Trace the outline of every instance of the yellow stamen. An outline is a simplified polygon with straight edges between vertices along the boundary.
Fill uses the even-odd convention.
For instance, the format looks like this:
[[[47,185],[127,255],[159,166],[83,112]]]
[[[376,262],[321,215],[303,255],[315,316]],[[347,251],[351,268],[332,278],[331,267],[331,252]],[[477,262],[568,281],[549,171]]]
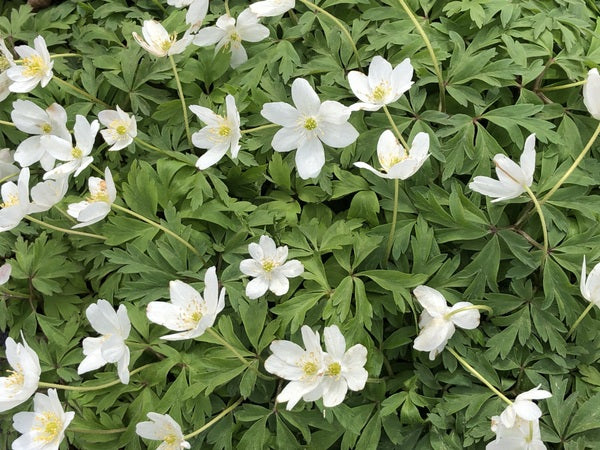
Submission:
[[[313,129],[317,128],[317,123],[315,119],[311,117],[305,119],[304,124],[303,123],[304,128],[310,131],[315,130]]]
[[[302,369],[305,375],[309,376],[313,376],[318,373],[318,368],[316,364],[312,361],[308,361],[303,364]]]
[[[34,55],[29,57],[22,60],[23,65],[25,66],[25,70],[22,72],[24,76],[30,77],[42,75],[45,70],[46,70],[46,66],[42,57],[38,55]]]
[[[371,95],[374,101],[379,102],[383,101],[385,97],[389,94],[390,90],[391,90],[388,83],[386,82],[381,82],[373,91],[372,95]]]
[[[46,412],[40,415],[42,416],[37,416],[35,420],[39,425],[31,429],[39,434],[34,439],[34,441],[48,443],[54,441],[59,434],[62,428],[62,422],[56,414],[52,412]]]
[[[279,263],[276,262],[271,260],[263,260],[262,264],[263,268],[266,272],[270,272],[275,268],[279,266]]]
[[[48,123],[44,123],[41,127],[41,129],[44,134],[48,134],[51,133],[52,129],[52,126]]]
[[[6,208],[14,206],[19,204],[19,198],[18,196],[14,194],[10,194],[5,202],[0,204],[0,208]]]
[[[11,67],[9,60],[5,56],[1,56],[0,54],[0,72],[2,72],[6,70]]]
[[[341,366],[338,362],[334,362],[330,364],[329,363],[327,370],[325,374],[328,376],[334,377],[338,377],[341,373]]]
[[[22,386],[24,383],[24,375],[21,371],[17,371],[9,370],[8,371],[11,375],[8,376],[5,382],[5,386],[9,387],[10,386]]]
[[[231,133],[231,128],[225,125],[223,125],[219,128],[218,133],[219,135],[225,137],[230,135]]]
[[[127,133],[127,127],[124,125],[120,125],[116,127],[116,130],[119,135],[123,135]]]
[[[241,38],[236,32],[233,32],[230,36],[230,40],[234,42],[241,42],[242,39]]]
[[[83,156],[83,151],[77,147],[74,147],[71,153],[74,158],[79,159]]]
[[[99,188],[98,192],[91,194],[86,200],[89,202],[97,202],[101,201],[106,203],[110,203],[110,199],[107,190],[107,186],[106,181],[102,180],[99,185]]]
[[[165,436],[163,440],[166,444],[171,445],[175,444],[178,440],[176,435],[172,434],[168,434],[170,435]]]

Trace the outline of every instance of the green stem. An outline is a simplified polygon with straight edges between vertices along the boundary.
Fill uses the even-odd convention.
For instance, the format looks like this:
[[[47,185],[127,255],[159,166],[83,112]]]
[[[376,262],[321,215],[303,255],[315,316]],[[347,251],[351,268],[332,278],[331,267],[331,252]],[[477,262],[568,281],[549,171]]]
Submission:
[[[542,228],[543,238],[543,245],[542,268],[548,252],[548,241],[547,228],[543,212],[541,208],[541,204],[538,201],[535,195],[528,186],[523,185],[524,188],[534,204],[536,210],[540,219],[541,224]]]
[[[61,228],[47,223],[37,219],[29,215],[26,215],[25,218],[32,222],[56,231],[64,232],[64,233],[86,237],[89,237],[97,239],[106,240],[107,237],[100,235],[78,231],[70,229]]]
[[[572,334],[581,322],[593,307],[595,303],[591,302],[589,304],[579,317],[577,319],[569,331],[566,337],[567,340]]]
[[[192,142],[187,111],[187,107],[184,96],[182,87],[178,73],[176,64],[172,55],[169,55],[169,58],[173,72],[177,87],[179,97],[181,102],[183,114],[183,118],[188,142],[189,146],[192,147]]]
[[[95,171],[98,174],[102,176],[103,177],[105,176],[105,172],[104,172],[98,168],[98,167],[93,164],[90,164],[90,166],[94,172]]]
[[[70,221],[75,224],[77,223],[77,220],[61,208],[55,205],[54,208],[55,209],[59,211],[62,215]]]
[[[250,133],[267,129],[280,126],[280,125],[270,123],[272,124],[268,124],[256,127],[243,130],[239,130],[241,134]]]
[[[161,4],[159,0],[153,0],[153,3],[164,13],[166,13],[166,8]]]
[[[147,218],[127,208],[118,205],[114,203],[111,206],[115,209],[126,213],[142,221],[151,225],[164,232],[168,234],[180,242],[193,252],[196,255],[202,259],[201,254],[188,242],[180,236],[175,233],[162,225]]]
[[[210,421],[197,430],[191,433],[184,436],[184,439],[187,440],[192,438],[196,436],[212,426],[242,403],[243,398],[239,398],[235,403],[228,407],[216,416]]]
[[[38,387],[43,388],[51,388],[74,391],[86,392],[99,390],[107,388],[121,383],[120,379],[118,379],[101,385],[93,386],[73,386],[42,382],[41,381],[38,383]],[[131,376],[155,364],[156,363],[150,363],[133,370],[130,373],[130,377]]]
[[[0,184],[2,184],[7,181],[14,177],[19,175],[19,172],[17,172],[7,176],[0,179]]]
[[[361,66],[361,62],[357,47],[353,40],[352,36],[343,23],[336,17],[324,9],[318,6],[312,2],[308,0],[299,0],[304,4],[311,9],[319,12],[331,19],[340,29],[347,38],[352,47],[356,59],[357,65],[360,69]]]
[[[439,111],[445,111],[445,84],[439,63],[436,57],[431,43],[422,27],[414,14],[404,0],[398,0],[401,6],[407,14],[424,41],[434,66],[434,70],[438,80],[440,94],[439,103]]]
[[[573,163],[566,172],[549,192],[540,200],[540,204],[542,204],[548,200],[560,187],[578,166],[585,156],[590,149],[593,144],[600,133],[600,121],[593,134],[590,138],[586,145]]]
[[[54,54],[50,56],[51,58],[52,59],[66,57],[79,57],[83,58],[83,56],[79,54],[75,53],[65,53],[63,54]]]
[[[393,211],[392,222],[387,244],[386,250],[385,257],[384,261],[388,262],[393,245],[394,239],[397,220],[398,205],[399,187],[399,180],[397,177],[394,181],[394,198]]]
[[[17,126],[13,123],[9,121],[0,120],[0,125],[4,125],[14,127],[16,127]]]
[[[127,431],[127,428],[111,429],[90,429],[76,428],[70,427],[65,431],[69,432],[85,434],[97,434],[101,435],[121,433]]]
[[[469,371],[469,372],[483,383],[493,392],[501,399],[509,405],[512,405],[513,402],[497,389],[489,382],[476,370],[469,364],[456,352],[451,348],[447,347],[449,352],[460,362],[463,367]]]
[[[397,138],[401,143],[404,147],[405,153],[408,152],[409,148],[407,143],[406,142],[403,138],[392,117],[390,112],[386,105],[383,105],[383,109],[388,119],[389,123],[390,123]]]
[[[542,91],[555,91],[583,85],[588,81],[586,80],[582,80],[580,81],[562,85],[543,87],[538,90]]]
[[[110,108],[110,105],[90,94],[78,87],[58,77],[54,76],[53,79],[61,85],[70,89],[76,92],[82,96],[107,108]]]
[[[471,306],[466,306],[453,311],[445,315],[444,316],[444,320],[448,320],[453,316],[459,313],[470,310],[486,310],[489,314],[493,313],[493,309],[491,307],[484,305],[469,305]]]
[[[231,16],[229,6],[229,1],[227,0],[225,0],[224,3],[226,14],[227,16]]]
[[[0,287],[0,294],[3,294],[12,297],[24,299],[29,299],[29,295],[22,294],[8,289],[1,286]]]

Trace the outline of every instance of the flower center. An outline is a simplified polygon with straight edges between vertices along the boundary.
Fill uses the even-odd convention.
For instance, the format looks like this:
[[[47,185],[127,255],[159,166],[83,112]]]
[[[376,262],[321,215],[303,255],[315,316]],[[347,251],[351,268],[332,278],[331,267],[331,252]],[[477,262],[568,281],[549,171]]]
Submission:
[[[338,377],[340,375],[341,371],[341,366],[338,362],[334,362],[330,364],[329,364],[327,368],[327,370],[325,374],[328,376],[334,377]]]
[[[159,45],[162,50],[166,52],[170,49],[173,43],[173,41],[171,40],[165,40],[161,42],[160,43]]]
[[[241,42],[242,39],[241,38],[237,32],[232,32],[230,36],[230,40],[234,42]]]
[[[318,370],[318,366],[312,361],[308,361],[303,364],[302,369],[305,375],[309,376],[313,376],[317,374]]]
[[[7,372],[12,374],[6,378],[5,384],[7,387],[16,386],[21,387],[24,383],[24,374],[20,371],[16,371],[10,370]]]
[[[44,134],[48,134],[51,133],[52,129],[52,126],[48,123],[44,123],[41,127],[41,129]]]
[[[271,272],[274,269],[279,266],[279,263],[276,262],[272,260],[263,260],[262,265],[263,269],[267,272]]]
[[[38,55],[34,55],[23,59],[23,65],[25,66],[25,70],[22,72],[24,76],[30,77],[42,75],[46,68],[46,66],[42,57]]]
[[[10,194],[9,193],[8,198],[5,202],[0,204],[1,209],[2,208],[6,208],[14,206],[19,204],[19,197],[14,194]]]
[[[218,134],[223,137],[229,136],[231,133],[231,128],[225,125],[221,125],[218,131]]]
[[[170,435],[165,436],[163,440],[165,444],[171,445],[175,444],[178,440],[176,435],[172,434],[168,434]]]
[[[391,90],[388,82],[383,81],[374,89],[371,95],[374,101],[378,102],[382,102],[385,98],[389,94]]]
[[[99,190],[96,192],[91,194],[87,199],[90,202],[97,202],[101,201],[106,203],[110,203],[110,199],[107,190],[107,186],[106,181],[102,180],[99,184]]]
[[[75,159],[79,159],[82,158],[83,154],[83,151],[77,147],[74,147],[72,150],[71,154]]]
[[[312,117],[308,117],[310,118],[305,119],[303,126],[305,129],[311,131],[317,128],[317,121]]]
[[[62,422],[56,414],[52,412],[46,412],[36,417],[36,420],[39,425],[31,429],[39,434],[34,439],[34,441],[41,441],[47,443],[54,441],[62,429]]]
[[[2,72],[6,70],[11,67],[9,60],[4,56],[0,56],[0,72]]]
[[[119,135],[125,135],[127,132],[127,127],[124,125],[120,125],[116,127],[116,130]]]
[[[393,166],[409,158],[406,152],[402,153],[398,152],[399,153],[392,153],[383,155],[379,158],[381,166],[386,172],[390,170]]]

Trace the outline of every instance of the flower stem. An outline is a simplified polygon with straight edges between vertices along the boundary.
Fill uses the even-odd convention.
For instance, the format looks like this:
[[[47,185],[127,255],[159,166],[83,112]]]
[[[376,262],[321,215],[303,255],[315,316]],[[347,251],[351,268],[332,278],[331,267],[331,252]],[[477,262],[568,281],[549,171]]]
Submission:
[[[101,385],[93,386],[73,386],[42,382],[41,381],[38,383],[38,387],[45,388],[52,388],[65,390],[86,392],[99,390],[107,388],[121,383],[120,378],[115,380]],[[130,373],[130,377],[131,376],[155,364],[156,363],[150,363],[133,370]]]
[[[256,127],[243,130],[240,131],[241,134],[250,133],[263,130],[263,129],[267,129],[279,126],[281,125],[270,123],[272,124],[267,124]]]
[[[583,85],[588,81],[586,80],[582,80],[580,81],[562,85],[543,87],[538,90],[542,91],[555,91]]]
[[[497,389],[489,382],[476,370],[469,364],[456,352],[451,348],[447,347],[449,352],[460,362],[463,367],[469,371],[469,372],[483,383],[493,392],[501,399],[509,405],[512,405],[513,402]]]
[[[118,205],[114,203],[111,206],[115,209],[126,213],[144,222],[149,224],[166,233],[173,237],[184,245],[189,249],[195,254],[202,259],[202,257],[198,251],[188,242],[180,236],[175,233],[162,225],[147,218],[127,208]]]
[[[484,305],[469,305],[471,306],[466,306],[453,311],[445,315],[444,314],[444,319],[448,320],[453,316],[459,313],[470,310],[486,310],[489,314],[493,313],[493,309],[491,307]]]
[[[107,108],[110,108],[110,105],[101,100],[94,96],[88,93],[82,89],[58,77],[54,76],[53,79],[61,85],[70,89],[76,92],[82,96],[98,104]]]
[[[13,122],[8,121],[0,120],[0,125],[4,125],[13,127],[17,127],[16,126]]]
[[[226,14],[227,16],[231,16],[229,6],[229,1],[227,0],[225,0],[224,3]]]
[[[172,55],[169,55],[169,58],[173,72],[177,87],[179,97],[181,102],[183,114],[183,118],[188,142],[189,146],[192,147],[192,143],[191,134],[189,126],[188,116],[187,111],[187,106],[185,100],[182,87],[178,73],[176,64]]]
[[[0,294],[1,294],[12,297],[24,299],[29,299],[29,295],[19,293],[0,286]]]
[[[63,228],[52,225],[37,219],[29,215],[26,215],[25,218],[32,222],[37,224],[48,228],[53,230],[75,235],[86,237],[89,237],[97,239],[106,240],[107,238],[105,236],[68,229]]]
[[[439,63],[436,57],[431,43],[422,27],[414,14],[410,8],[406,3],[405,0],[398,0],[398,1],[413,23],[418,32],[421,36],[426,46],[434,66],[434,70],[438,80],[440,94],[439,101],[439,111],[445,111],[445,84]]]
[[[112,429],[91,429],[77,428],[73,428],[69,427],[66,431],[75,433],[88,434],[98,434],[102,435],[111,434],[122,433],[128,430],[126,428]]]
[[[566,172],[549,192],[540,200],[540,204],[542,204],[548,200],[560,187],[578,166],[585,156],[590,149],[593,144],[600,133],[600,121],[593,134],[579,155],[573,163]]]
[[[383,105],[383,109],[389,121],[398,140],[400,141],[404,148],[405,153],[408,152],[409,148],[407,143],[406,142],[403,138],[392,117],[390,112],[386,105]]]
[[[197,430],[196,430],[191,433],[184,436],[185,440],[191,439],[204,431],[209,428],[216,423],[242,403],[243,398],[239,398],[236,402],[228,407],[216,416],[211,420]]]
[[[153,3],[164,13],[166,13],[166,9],[161,3],[159,0],[153,0]]]
[[[591,302],[589,304],[579,317],[577,319],[569,331],[565,339],[568,339],[572,334],[578,326],[580,323],[585,317],[587,315],[594,305],[594,304],[595,303]]]
[[[386,250],[385,257],[384,261],[388,261],[393,245],[394,239],[397,220],[398,205],[399,187],[399,180],[397,177],[394,181],[394,200],[393,209],[392,222],[387,244]]]
[[[64,53],[62,54],[54,54],[50,56],[51,58],[52,59],[66,57],[79,57],[83,58],[83,56],[79,54],[75,53]]]
[[[541,208],[541,204],[538,201],[535,195],[527,185],[523,185],[524,188],[534,204],[536,210],[540,219],[541,224],[542,228],[543,238],[543,244],[542,269],[546,257],[548,252],[548,241],[547,228],[543,212]]]
[[[134,139],[136,143],[146,147],[147,148],[160,153],[164,155],[175,159],[188,165],[196,167],[195,165],[189,161],[184,158],[180,153],[173,151],[168,150],[164,150],[146,142],[136,136]]]
[[[0,179],[0,184],[2,184],[7,181],[14,177],[19,175],[19,172],[18,172],[7,176]]]
[[[311,9],[319,12],[331,19],[340,29],[347,38],[351,45],[356,59],[357,65],[360,69],[361,65],[361,62],[357,47],[353,40],[352,36],[343,23],[336,17],[324,9],[318,6],[312,2],[308,0],[299,0],[304,4]]]

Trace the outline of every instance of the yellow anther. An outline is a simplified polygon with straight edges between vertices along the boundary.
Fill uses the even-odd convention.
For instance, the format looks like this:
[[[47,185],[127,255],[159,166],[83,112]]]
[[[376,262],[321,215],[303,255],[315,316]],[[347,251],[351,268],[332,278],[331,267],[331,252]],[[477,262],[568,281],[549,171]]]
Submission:
[[[60,432],[62,428],[62,422],[56,414],[52,412],[44,412],[40,417],[36,417],[36,421],[39,425],[31,429],[39,434],[34,439],[34,441],[39,441],[47,443],[54,441]]]
[[[266,272],[270,272],[275,268],[279,266],[280,265],[276,262],[271,260],[264,260],[262,263],[263,268]]]
[[[19,204],[19,198],[18,196],[14,194],[10,194],[5,202],[0,204],[1,209],[2,208],[6,208],[14,206],[18,204]]]
[[[311,117],[308,118],[304,120],[304,128],[310,131],[315,129],[316,127],[317,129],[317,123],[315,119]]]
[[[44,61],[41,56],[37,55],[33,55],[22,60],[24,67],[25,65],[25,70],[23,70],[23,75],[30,77],[40,75],[42,75],[46,68]]]
[[[9,60],[4,56],[0,55],[0,72],[2,72],[6,70],[11,67]]]
[[[231,133],[231,128],[225,125],[223,125],[219,128],[218,133],[219,135],[225,137],[230,135]]]
[[[233,32],[230,36],[230,40],[234,42],[241,42],[242,39],[241,38],[236,32]]]
[[[116,127],[116,132],[120,135],[125,135],[127,132],[127,127],[124,125],[120,125]]]
[[[330,364],[329,363],[327,370],[325,374],[328,376],[334,377],[338,377],[340,375],[341,371],[341,366],[338,362],[334,362]]]
[[[74,158],[79,159],[83,156],[83,151],[77,147],[74,147],[72,150],[71,154]]]
[[[389,94],[390,90],[389,86],[384,82],[382,82],[373,90],[372,97],[374,101],[380,102]]]
[[[167,40],[163,41],[159,44],[161,49],[166,52],[167,51],[170,49],[173,43],[173,41],[171,40]]]
[[[174,435],[174,434],[170,434],[166,436],[165,437],[163,440],[166,444],[170,445],[174,444],[178,441],[177,436]]]
[[[24,375],[22,372],[18,371],[9,370],[8,373],[12,374],[8,376],[5,383],[6,386],[22,386],[24,383]]]
[[[202,319],[203,315],[200,311],[196,311],[192,313],[190,317],[191,318],[192,322],[197,323]]]
[[[48,134],[51,133],[52,129],[52,126],[48,123],[44,123],[41,127],[41,129],[44,134]]]
[[[313,376],[318,373],[318,368],[316,364],[312,361],[308,361],[303,364],[302,369],[305,375],[312,376]]]

